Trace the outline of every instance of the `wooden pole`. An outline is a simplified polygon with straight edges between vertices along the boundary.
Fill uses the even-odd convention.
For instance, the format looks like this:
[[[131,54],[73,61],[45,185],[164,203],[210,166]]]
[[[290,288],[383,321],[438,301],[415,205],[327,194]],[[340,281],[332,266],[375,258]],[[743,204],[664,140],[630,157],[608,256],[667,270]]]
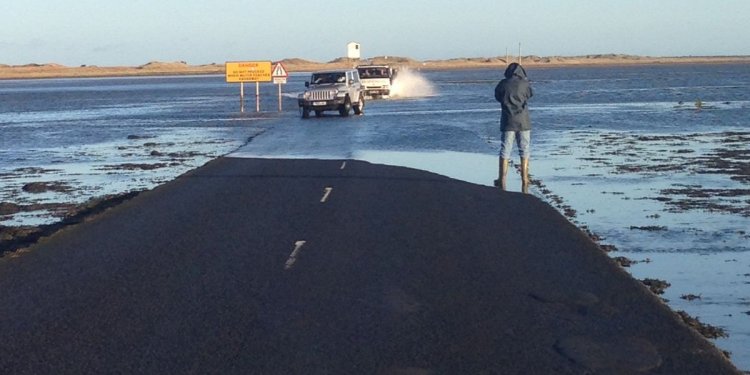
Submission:
[[[522,61],[521,54],[521,44],[519,41],[518,56],[518,63],[521,64],[521,59]]]

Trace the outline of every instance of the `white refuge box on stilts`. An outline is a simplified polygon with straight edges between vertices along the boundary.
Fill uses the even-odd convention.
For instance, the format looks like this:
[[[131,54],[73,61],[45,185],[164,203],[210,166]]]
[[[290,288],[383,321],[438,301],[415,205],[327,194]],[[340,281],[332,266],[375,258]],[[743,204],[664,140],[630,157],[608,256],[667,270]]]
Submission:
[[[347,58],[352,59],[360,59],[361,57],[361,53],[360,44],[355,42],[351,42],[347,44]]]

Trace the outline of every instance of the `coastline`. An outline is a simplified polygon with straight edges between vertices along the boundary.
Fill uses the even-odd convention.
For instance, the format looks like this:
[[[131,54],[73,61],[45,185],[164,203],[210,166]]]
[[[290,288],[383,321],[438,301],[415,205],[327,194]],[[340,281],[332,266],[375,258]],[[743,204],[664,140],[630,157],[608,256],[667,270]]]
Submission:
[[[85,65],[73,67],[53,63],[43,64],[9,65],[0,64],[0,80],[23,79],[71,78],[122,77],[183,75],[199,75],[224,74],[224,64],[215,63],[200,65],[191,65],[184,61],[172,62],[161,62],[156,61],[138,66],[105,66]],[[440,60],[417,60],[406,57],[382,56],[364,60],[341,58],[326,62],[319,62],[296,58],[289,58],[281,60],[288,72],[305,72],[319,70],[346,68],[366,62],[376,64],[388,64],[413,69],[428,70],[500,69],[505,67],[508,61],[516,61],[516,58],[494,57],[459,58]],[[615,54],[601,54],[569,57],[553,56],[549,57],[531,56],[521,56],[521,62],[528,67],[551,67],[555,68],[576,67],[657,65],[672,64],[750,64],[750,56],[708,56],[662,57],[638,56]]]

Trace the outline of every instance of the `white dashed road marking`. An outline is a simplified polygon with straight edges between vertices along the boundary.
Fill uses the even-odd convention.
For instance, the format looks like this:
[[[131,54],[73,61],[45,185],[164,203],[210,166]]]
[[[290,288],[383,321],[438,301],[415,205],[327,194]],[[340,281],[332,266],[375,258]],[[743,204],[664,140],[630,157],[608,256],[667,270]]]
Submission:
[[[341,166],[340,168],[341,170],[345,169],[347,163],[345,162],[347,161],[344,161]]]
[[[331,187],[327,187],[323,190],[325,190],[324,194],[320,201],[321,203],[325,203],[327,200],[333,188]]]
[[[297,257],[302,247],[302,246],[307,242],[303,240],[301,241],[296,241],[294,250],[293,250],[285,264],[284,269],[287,270],[291,269],[294,265],[297,259]]]

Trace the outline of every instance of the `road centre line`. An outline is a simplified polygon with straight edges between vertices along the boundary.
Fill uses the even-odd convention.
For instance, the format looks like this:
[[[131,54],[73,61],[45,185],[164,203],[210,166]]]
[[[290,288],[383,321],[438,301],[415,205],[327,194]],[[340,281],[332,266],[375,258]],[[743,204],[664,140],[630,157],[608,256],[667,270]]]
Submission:
[[[344,160],[340,168],[341,170],[345,169],[347,162],[345,161]]]
[[[303,245],[307,242],[303,240],[300,240],[295,242],[295,247],[285,264],[284,269],[287,270],[291,269],[295,263]]]
[[[326,187],[324,190],[324,194],[320,201],[321,203],[325,203],[327,200],[333,188],[331,187]]]

